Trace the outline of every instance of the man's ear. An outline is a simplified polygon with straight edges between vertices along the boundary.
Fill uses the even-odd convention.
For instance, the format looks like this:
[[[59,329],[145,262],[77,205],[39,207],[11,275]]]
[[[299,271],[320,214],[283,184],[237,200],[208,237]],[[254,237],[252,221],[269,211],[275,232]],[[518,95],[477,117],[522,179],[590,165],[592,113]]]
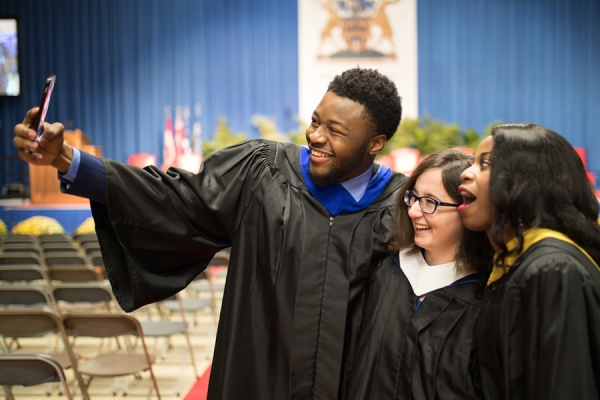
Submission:
[[[375,156],[382,150],[388,140],[384,134],[379,134],[381,135],[377,135],[370,139],[369,150],[369,154],[373,156]]]

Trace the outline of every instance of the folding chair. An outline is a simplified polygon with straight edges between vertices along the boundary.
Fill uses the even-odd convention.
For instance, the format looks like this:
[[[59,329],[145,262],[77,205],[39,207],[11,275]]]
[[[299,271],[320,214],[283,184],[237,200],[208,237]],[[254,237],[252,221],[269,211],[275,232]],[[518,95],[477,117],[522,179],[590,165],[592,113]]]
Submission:
[[[44,354],[55,359],[63,370],[70,368],[79,358],[78,354],[70,353],[65,343],[67,338],[62,329],[59,316],[52,312],[44,310],[20,309],[12,309],[10,310],[0,310],[0,334],[6,339],[12,339],[15,343],[18,339],[22,339],[18,348],[22,350],[23,345],[28,339],[37,338],[48,337],[49,340]],[[68,386],[66,382],[63,382],[62,390],[69,391]],[[39,348],[25,349],[34,351],[39,354]],[[51,385],[45,394],[50,395],[51,391]],[[75,378],[80,380],[79,384],[83,383],[80,377],[76,375]],[[64,349],[64,351],[54,351],[53,348]],[[57,337],[62,345],[57,347]],[[10,347],[5,350],[10,352]]]
[[[192,281],[188,287],[192,292],[193,294],[197,296],[203,293],[208,293],[213,302],[214,312],[216,316],[216,292],[222,293],[225,287],[225,282],[214,282],[212,275],[225,278],[229,261],[229,253],[222,251],[216,254],[210,262],[206,270],[202,272]]]
[[[92,266],[55,266],[47,269],[47,277],[50,282],[54,281],[74,283],[76,282],[80,283],[87,282],[101,282],[102,278],[98,272]]]
[[[3,245],[9,243],[29,243],[38,244],[39,242],[36,236],[28,235],[10,235],[8,236],[7,236],[2,239],[2,243]]]
[[[86,256],[80,253],[62,252],[51,252],[53,253],[44,254],[43,258],[45,263],[49,268],[53,266],[66,265],[76,265],[85,266],[90,265]]]
[[[215,254],[213,258],[209,263],[208,269],[212,277],[217,277],[226,278],[227,272],[229,262],[230,254],[228,250],[222,250]]]
[[[104,263],[102,257],[102,255],[100,251],[95,251],[89,254],[88,255],[88,259],[92,266],[100,266],[104,267]]]
[[[100,252],[100,247],[99,242],[95,241],[90,241],[83,243],[81,246],[85,254],[89,255],[95,252]]]
[[[32,252],[11,252],[9,253],[0,254],[0,268],[5,266],[26,265],[44,266],[45,265],[42,258],[40,257],[38,253]]]
[[[52,299],[59,313],[76,312],[88,312],[100,309],[102,311],[110,311],[115,308],[116,300],[110,286],[97,282],[86,282],[84,283],[63,283],[53,284],[50,290]]]
[[[89,234],[83,234],[75,235],[73,236],[73,240],[83,247],[83,245],[89,242],[93,242],[98,243],[98,238],[96,234],[95,233],[91,233]]]
[[[190,284],[188,288],[195,294],[197,295],[203,292],[208,293],[213,301],[216,299],[215,292],[223,292],[226,283],[218,282],[214,282],[209,271],[205,270],[200,273]]]
[[[194,350],[190,339],[188,327],[180,297],[176,295],[179,306],[181,321],[176,321],[164,320],[161,314],[161,320],[157,321],[148,320],[144,321],[140,321],[145,338],[151,337],[157,339],[164,339],[165,343],[161,353],[162,358],[166,358],[166,350],[170,347],[170,337],[176,335],[184,335],[186,342],[186,350],[189,354],[196,380],[199,376],[195,361]],[[175,396],[179,397],[182,389],[183,377],[186,359],[185,351],[182,356],[180,372],[175,392]],[[160,303],[156,303],[160,310]]]
[[[37,309],[39,310],[48,309],[55,312],[56,308],[51,298],[44,285],[0,285],[0,310],[5,309]],[[16,339],[10,342],[4,336],[0,342],[0,346],[8,350],[14,345],[20,346]]]
[[[59,283],[53,282],[50,291],[51,299],[55,306],[56,312],[62,315],[76,313],[123,312],[118,306],[115,298],[110,286],[96,281],[97,282],[63,283]],[[117,342],[117,347],[121,349],[121,344]]]
[[[106,272],[103,261],[101,252],[100,251],[96,251],[91,253],[87,256],[89,262],[101,276],[103,280],[108,278],[107,277]]]
[[[128,353],[120,353],[110,349],[86,360],[75,367],[78,374],[88,377],[88,381],[81,386],[84,399],[89,400],[89,389],[93,379],[100,378],[126,377],[132,375],[137,375],[145,371],[149,371],[152,383],[149,394],[154,390],[159,400],[161,399],[157,381],[152,368],[154,357],[149,354],[145,341],[143,332],[139,322],[135,317],[122,313],[95,313],[91,314],[69,314],[62,317],[62,324],[68,337],[113,338],[124,337],[129,339],[134,336],[141,342],[142,353],[136,352],[132,347],[128,347]],[[124,395],[129,393],[128,381],[123,385]],[[113,395],[116,395],[117,389],[116,386],[113,390]],[[125,343],[131,342],[125,339]],[[70,351],[74,353],[74,348]]]
[[[48,282],[47,279],[46,271],[39,266],[19,265],[14,266],[6,266],[0,267],[0,281],[1,281],[13,284],[24,283],[30,284],[28,283],[36,282],[45,284]]]
[[[24,253],[31,252],[36,253],[41,256],[41,250],[40,246],[36,243],[4,243],[0,248],[0,253],[21,253],[26,252]]]
[[[45,285],[31,285],[0,285],[0,308],[37,308],[39,309],[47,307],[54,311],[56,310],[54,303]]]
[[[56,243],[72,243],[72,242],[71,238],[64,234],[43,234],[38,237],[38,240],[41,245],[42,244],[51,242]]]
[[[209,263],[209,266],[228,266],[230,256],[229,252],[228,252],[224,250],[217,252],[213,257]]]
[[[15,400],[12,391],[12,386],[32,386],[50,382],[61,382],[64,389],[64,392],[68,400],[72,400],[73,398],[67,383],[64,372],[59,363],[51,357],[43,354],[0,354],[0,383],[4,388],[6,400]]]
[[[79,248],[74,244],[70,242],[49,242],[45,243],[40,244],[43,254],[56,253],[70,253],[79,254],[80,252]]]
[[[207,309],[211,311],[215,328],[217,325],[218,318],[214,298],[187,298],[179,299],[175,296],[171,296],[171,297],[160,302],[160,307],[167,311],[171,315],[174,313],[181,312],[182,308],[184,313],[190,313],[194,316],[193,320],[195,325],[196,317],[195,319],[197,313]]]

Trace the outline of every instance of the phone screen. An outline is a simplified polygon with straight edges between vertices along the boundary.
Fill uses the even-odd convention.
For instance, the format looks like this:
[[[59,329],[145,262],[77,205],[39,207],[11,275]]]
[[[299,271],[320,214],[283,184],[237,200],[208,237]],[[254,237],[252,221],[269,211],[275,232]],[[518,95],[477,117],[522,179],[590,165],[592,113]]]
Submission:
[[[43,93],[38,112],[31,124],[29,128],[37,130],[37,135],[35,141],[39,141],[40,138],[43,131],[43,123],[44,123],[50,100],[51,95],[55,84],[56,76],[52,75],[46,79],[46,81]]]

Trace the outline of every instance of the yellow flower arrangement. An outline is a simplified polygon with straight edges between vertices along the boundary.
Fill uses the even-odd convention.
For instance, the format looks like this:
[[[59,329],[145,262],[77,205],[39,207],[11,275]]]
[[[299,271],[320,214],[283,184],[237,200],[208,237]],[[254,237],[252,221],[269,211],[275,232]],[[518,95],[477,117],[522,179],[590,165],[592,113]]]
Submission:
[[[0,236],[6,236],[8,232],[7,226],[6,225],[3,220],[0,219]]]
[[[76,234],[91,234],[95,233],[95,223],[93,217],[88,217],[75,231]]]
[[[65,234],[64,229],[56,219],[44,216],[34,216],[22,221],[18,223],[12,228],[11,233],[15,235],[29,235],[38,236],[44,234]]]

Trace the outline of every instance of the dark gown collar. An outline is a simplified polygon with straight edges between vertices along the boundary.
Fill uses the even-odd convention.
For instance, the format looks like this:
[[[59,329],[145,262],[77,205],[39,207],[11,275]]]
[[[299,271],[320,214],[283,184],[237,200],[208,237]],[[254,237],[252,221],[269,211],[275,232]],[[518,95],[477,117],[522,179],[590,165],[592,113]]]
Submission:
[[[302,147],[300,151],[300,162],[302,174],[307,188],[312,195],[323,205],[332,216],[359,211],[371,205],[381,193],[391,178],[392,172],[388,167],[381,165],[370,181],[363,197],[358,202],[349,194],[343,186],[336,182],[328,186],[318,186],[311,181],[309,175],[310,153],[307,148]]]

